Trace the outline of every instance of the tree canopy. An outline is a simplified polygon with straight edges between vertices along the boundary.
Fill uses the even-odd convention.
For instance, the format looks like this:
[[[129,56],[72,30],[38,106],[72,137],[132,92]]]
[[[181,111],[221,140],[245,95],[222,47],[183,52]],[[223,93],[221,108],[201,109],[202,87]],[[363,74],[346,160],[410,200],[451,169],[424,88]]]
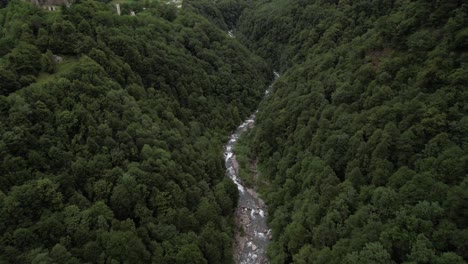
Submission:
[[[222,145],[229,132],[256,107],[271,76],[271,72],[266,63],[201,16],[166,4],[134,4],[126,7],[137,11],[137,16],[117,15],[110,5],[90,0],[82,0],[58,12],[47,12],[24,1],[13,1],[0,11],[1,30],[0,35],[0,172],[0,263],[232,263],[233,212],[238,198],[236,186],[226,178],[222,155]]]
[[[467,107],[468,98],[467,29],[467,5],[462,1],[330,1],[326,0],[312,1],[273,0],[250,3],[240,16],[236,36],[252,50],[270,62],[283,75],[275,83],[270,97],[260,106],[256,126],[244,141],[250,150],[249,156],[259,160],[261,175],[268,183],[263,193],[270,210],[269,222],[273,230],[273,242],[268,252],[272,263],[463,263],[468,260],[467,249],[468,186],[467,173],[468,152]]]

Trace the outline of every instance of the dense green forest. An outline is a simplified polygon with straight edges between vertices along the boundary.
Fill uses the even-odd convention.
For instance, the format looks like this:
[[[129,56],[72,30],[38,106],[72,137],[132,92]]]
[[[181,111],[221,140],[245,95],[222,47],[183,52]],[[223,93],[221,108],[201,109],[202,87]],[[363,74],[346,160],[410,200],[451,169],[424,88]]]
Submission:
[[[273,263],[464,263],[468,260],[468,88],[468,5],[462,1],[385,1],[277,0],[252,2],[247,0],[219,0],[219,14],[198,6],[199,14],[211,15],[210,20],[222,27],[218,17],[231,18],[230,27],[236,29],[236,36],[253,51],[262,56],[284,75],[275,83],[273,94],[260,107],[256,127],[241,141],[240,154],[247,150],[250,160],[259,160],[262,192],[270,209],[270,223],[274,237],[268,253]],[[209,1],[193,0],[200,6],[214,6]],[[229,5],[236,8],[221,8]]]
[[[468,25],[468,6],[465,1],[447,0],[428,1],[344,0],[271,0],[252,4],[244,10],[237,24],[237,37],[282,72],[283,76],[275,83],[273,93],[260,107],[256,126],[246,139],[251,159],[259,159],[261,176],[270,184],[262,191],[271,212],[269,222],[273,232],[273,242],[268,251],[272,263],[465,263],[468,259]]]
[[[222,154],[222,145],[231,130],[256,107],[271,76],[271,71],[265,63],[206,19],[187,10],[164,4],[138,4],[125,6],[137,11],[137,16],[116,15],[112,6],[89,0],[78,1],[69,8],[63,8],[58,12],[47,12],[29,3],[14,0],[0,11],[0,263],[232,263],[233,212],[238,196],[236,186],[226,178]]]
[[[260,106],[255,127],[241,141],[243,166],[249,166],[247,159],[258,161],[262,195],[269,206],[269,223],[274,235],[268,253],[272,263],[336,263],[367,264],[416,263],[459,264],[468,262],[468,4],[461,0],[185,0],[182,10],[170,5],[137,1],[122,5],[124,15],[134,9],[138,16],[117,16],[111,5],[91,0],[82,0],[57,12],[46,12],[24,1],[0,1],[0,32],[0,263],[232,263],[233,216],[238,195],[236,186],[225,177],[221,150],[227,134],[256,108],[274,68],[282,73],[269,96]],[[225,33],[233,29],[238,40],[265,60],[255,55]]]

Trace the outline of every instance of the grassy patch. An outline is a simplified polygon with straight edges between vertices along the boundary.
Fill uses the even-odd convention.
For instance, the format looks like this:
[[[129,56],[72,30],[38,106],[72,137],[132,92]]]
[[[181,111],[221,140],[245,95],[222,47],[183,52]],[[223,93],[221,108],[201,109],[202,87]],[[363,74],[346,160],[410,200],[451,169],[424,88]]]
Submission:
[[[239,176],[245,185],[250,188],[255,184],[254,179],[254,172],[252,168],[252,163],[249,157],[249,153],[251,153],[246,134],[243,134],[237,142],[234,148],[234,150],[239,167],[238,169],[239,173]]]
[[[260,196],[262,196],[269,192],[270,187],[271,188],[270,184],[266,178],[265,176],[266,174],[264,173],[266,170],[264,166],[264,165],[259,162],[258,161],[257,167],[257,171],[258,177],[256,183],[257,189]]]
[[[244,227],[241,225],[239,225],[238,228],[239,233],[241,237],[247,236],[246,235],[246,233]]]
[[[269,184],[265,177],[263,172],[266,171],[262,166],[263,166],[259,161],[255,169],[254,166],[256,159],[251,148],[252,144],[251,139],[252,135],[251,130],[246,133],[242,135],[237,142],[234,149],[239,166],[239,176],[247,187],[251,188],[255,186],[259,194],[264,194],[268,192]]]
[[[51,74],[45,72],[41,72],[37,78],[36,84],[42,84],[50,82],[64,74],[69,73],[78,62],[78,58],[65,58],[63,62],[57,64],[57,68],[55,73]]]

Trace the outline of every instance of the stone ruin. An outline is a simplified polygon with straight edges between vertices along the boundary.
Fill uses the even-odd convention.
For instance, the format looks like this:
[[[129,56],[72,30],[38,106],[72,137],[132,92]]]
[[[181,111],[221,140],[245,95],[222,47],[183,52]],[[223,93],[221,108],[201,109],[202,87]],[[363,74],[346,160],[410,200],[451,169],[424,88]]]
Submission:
[[[63,6],[69,7],[70,6],[70,2],[67,0],[31,0],[33,4],[34,4],[46,10],[51,11],[58,11],[62,5]]]

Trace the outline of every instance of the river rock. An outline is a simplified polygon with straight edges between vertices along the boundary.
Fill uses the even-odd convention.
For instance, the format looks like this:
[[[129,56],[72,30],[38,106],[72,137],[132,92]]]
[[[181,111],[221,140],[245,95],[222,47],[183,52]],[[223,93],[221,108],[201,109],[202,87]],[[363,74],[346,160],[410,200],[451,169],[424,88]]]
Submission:
[[[242,133],[246,132],[248,128],[253,126],[255,121],[257,111],[246,120],[239,126],[235,133],[231,135],[230,140],[226,143],[224,155],[225,165],[227,169],[227,176],[238,186],[240,197],[238,207],[236,211],[236,224],[240,226],[235,235],[234,252],[236,263],[252,263],[259,264],[268,263],[265,254],[265,249],[269,242],[266,238],[272,239],[271,234],[269,237],[269,232],[264,215],[266,209],[265,204],[259,197],[255,188],[246,188],[238,177],[239,164],[234,153],[234,147],[238,138]],[[254,175],[258,173],[255,165],[254,170]],[[244,193],[245,189],[248,191]]]

